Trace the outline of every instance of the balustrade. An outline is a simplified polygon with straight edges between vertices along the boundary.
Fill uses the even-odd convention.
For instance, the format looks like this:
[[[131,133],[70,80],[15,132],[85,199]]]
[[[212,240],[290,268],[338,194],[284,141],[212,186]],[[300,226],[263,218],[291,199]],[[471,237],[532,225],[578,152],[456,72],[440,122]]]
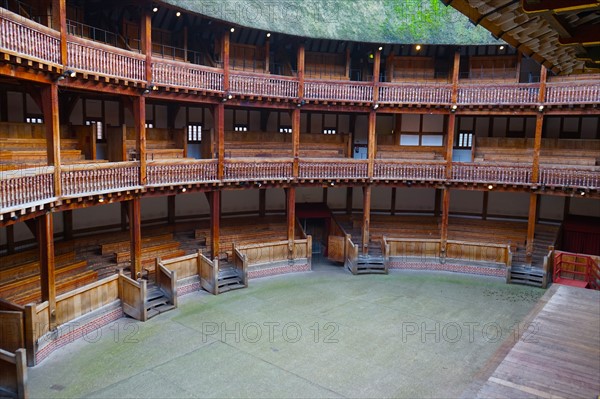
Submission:
[[[555,186],[575,188],[596,189],[600,188],[600,168],[591,168],[587,169],[581,168],[574,169],[568,168],[556,168],[540,167],[540,183],[547,186]]]
[[[223,91],[223,72],[218,69],[183,62],[160,60],[155,59],[152,63],[152,71],[153,81],[155,84],[199,90],[216,91]]]
[[[532,169],[531,165],[516,166],[509,164],[490,164],[468,163],[454,163],[452,169],[452,180],[462,182],[479,183],[516,184],[529,184],[531,181],[531,175]]]
[[[4,209],[9,209],[12,207],[23,207],[27,204],[39,202],[52,199],[54,196],[54,179],[53,175],[54,171],[54,167],[47,167],[15,170],[4,172],[0,172],[0,206]]]
[[[545,102],[553,104],[596,103],[600,103],[600,83],[594,81],[583,84],[580,82],[567,84],[565,83],[548,83],[546,89],[546,95]]]
[[[451,94],[452,90],[451,85],[446,85],[436,84],[438,85],[426,84],[419,85],[409,84],[381,83],[379,90],[379,102],[383,103],[402,104],[418,103],[431,104],[450,104],[451,100]]]
[[[68,66],[73,69],[85,72],[93,72],[108,76],[137,81],[145,81],[145,56],[143,55],[109,46],[102,43],[92,41],[72,36],[70,36],[67,43],[68,61]]]
[[[367,102],[373,101],[373,87],[370,83],[358,82],[330,81],[307,81],[305,83],[305,98],[313,100],[336,101]]]
[[[470,85],[459,85],[458,90],[458,95],[457,104],[483,104],[487,105],[504,104],[534,104],[538,103],[539,97],[539,84],[524,84],[520,83],[518,84]]]
[[[20,16],[5,9],[0,9],[0,48],[20,56],[32,57],[45,62],[56,64],[61,64],[60,53],[60,36],[58,32]]]
[[[361,179],[368,178],[368,161],[364,160],[342,159],[333,159],[329,160],[317,159],[302,159],[299,163],[299,177],[305,179]]]
[[[229,79],[231,92],[237,94],[286,98],[294,98],[298,96],[298,81],[292,78],[279,77],[274,77],[270,75],[258,74],[236,74],[231,74]]]
[[[184,160],[186,162],[170,160],[160,160],[152,161],[147,164],[147,184],[151,186],[157,186],[173,184],[181,184],[188,183],[190,184],[217,181],[217,160],[211,159],[206,160]]]
[[[283,180],[292,179],[293,175],[292,170],[292,160],[277,160],[271,159],[259,162],[255,159],[251,160],[225,160],[224,169],[224,180],[235,181],[264,180]]]
[[[94,194],[106,192],[114,192],[134,188],[140,186],[139,175],[139,162],[114,162],[112,163],[64,165],[61,170],[61,180],[62,192],[64,196],[72,196],[86,194]]]
[[[414,162],[385,160],[387,161],[375,161],[374,170],[374,178],[385,180],[417,180],[440,181],[445,179],[445,169],[446,163],[442,161],[434,162],[424,162],[416,161]]]

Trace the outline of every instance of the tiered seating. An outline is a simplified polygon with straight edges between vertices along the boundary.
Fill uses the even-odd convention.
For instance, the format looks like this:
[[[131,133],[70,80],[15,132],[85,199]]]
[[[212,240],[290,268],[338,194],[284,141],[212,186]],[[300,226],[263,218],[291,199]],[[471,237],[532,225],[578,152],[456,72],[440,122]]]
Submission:
[[[18,263],[14,262],[14,258],[8,257],[4,257],[9,263],[8,267],[3,261],[3,267],[0,271],[0,297],[15,303],[22,305],[39,301],[41,297],[40,280],[40,265],[38,260],[31,260],[31,250],[24,253],[26,261],[22,263]],[[58,295],[72,290],[97,280],[97,272],[87,269],[87,261],[83,260],[75,260],[75,252],[67,252],[55,257],[55,272],[56,290]]]
[[[433,160],[444,160],[443,147],[405,146],[379,144],[377,147],[377,158],[382,159],[414,160],[430,161]]]
[[[261,72],[265,70],[265,62],[266,60],[264,47],[258,46],[235,43],[230,43],[230,69],[254,72],[253,71]]]
[[[33,167],[47,164],[47,157],[46,140],[38,138],[0,138],[0,162],[2,170],[7,170],[9,167],[13,169]],[[77,139],[61,139],[61,163],[68,164],[88,162],[79,147],[79,143]]]
[[[220,229],[220,252],[219,257],[222,258],[230,259],[234,243],[239,246],[260,243],[281,241],[287,239],[287,222],[285,217],[281,216],[270,216],[268,217],[258,217],[228,218],[222,219]],[[207,225],[202,228],[195,230],[195,237],[202,240],[206,240],[207,247],[211,246],[210,231]]]
[[[186,154],[184,134],[184,130],[182,129],[172,131],[168,129],[153,128],[146,130],[146,160],[163,159],[186,158]],[[135,130],[131,128],[127,128],[127,137],[125,141],[125,145],[128,159],[137,159],[136,152]]]
[[[328,53],[306,52],[305,57],[305,77],[308,78],[322,79],[343,80],[349,79],[346,73],[346,55],[341,53]]]
[[[600,163],[600,146],[595,140],[571,140],[543,139],[540,154],[540,164],[561,165],[593,166]],[[521,163],[531,163],[533,160],[533,139],[487,138],[477,138],[474,155],[474,162],[498,162]]]
[[[174,240],[172,233],[167,234],[157,235],[143,238],[141,243],[142,247],[141,251],[142,255],[142,266],[147,269],[153,270],[155,259],[159,257],[165,259],[182,256],[187,253],[180,248],[180,243]],[[101,250],[102,254],[113,253],[115,261],[119,267],[124,267],[128,266],[131,259],[130,244],[130,240],[123,240],[102,245]]]

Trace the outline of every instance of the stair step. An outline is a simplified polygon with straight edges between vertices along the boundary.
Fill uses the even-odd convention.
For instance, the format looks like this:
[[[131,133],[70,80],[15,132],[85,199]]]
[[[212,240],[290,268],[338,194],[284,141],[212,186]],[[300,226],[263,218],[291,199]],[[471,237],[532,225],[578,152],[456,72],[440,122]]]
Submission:
[[[241,285],[242,283],[242,279],[238,277],[234,278],[222,279],[224,280],[219,279],[218,284],[219,288],[234,285]]]
[[[147,309],[151,309],[168,303],[168,299],[166,297],[162,296],[158,298],[156,298],[154,299],[146,302],[146,307]]]
[[[219,293],[222,293],[238,289],[246,288],[245,287],[243,284],[239,283],[237,284],[232,284],[221,286],[219,286]]]
[[[218,276],[219,280],[232,278],[234,277],[239,278],[239,275],[237,269],[233,268],[228,268],[224,269],[220,269],[219,271],[219,275]]]
[[[156,316],[161,313],[159,311],[153,308],[154,309],[148,309],[146,313],[147,320],[148,319],[150,319]]]
[[[153,300],[164,296],[164,293],[157,287],[146,291],[148,292],[146,294],[146,299],[147,301],[151,301]]]

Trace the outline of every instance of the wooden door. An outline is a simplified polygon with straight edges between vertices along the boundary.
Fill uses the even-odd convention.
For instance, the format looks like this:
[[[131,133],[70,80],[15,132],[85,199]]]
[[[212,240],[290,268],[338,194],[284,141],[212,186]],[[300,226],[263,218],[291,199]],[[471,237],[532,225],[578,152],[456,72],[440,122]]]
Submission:
[[[328,259],[332,261],[341,262],[343,263],[345,260],[345,247],[344,249],[345,242],[345,238],[340,236],[336,236],[330,235],[328,238]]]

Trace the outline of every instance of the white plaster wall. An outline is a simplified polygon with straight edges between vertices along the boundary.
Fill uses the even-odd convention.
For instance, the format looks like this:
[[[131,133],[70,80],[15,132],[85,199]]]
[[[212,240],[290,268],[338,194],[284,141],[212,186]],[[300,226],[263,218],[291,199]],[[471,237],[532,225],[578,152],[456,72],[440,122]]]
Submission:
[[[544,219],[558,220],[562,220],[563,218],[564,202],[565,198],[556,196],[543,195],[538,198],[540,202],[539,211],[539,218]]]
[[[577,197],[572,197],[570,205],[570,213],[576,215],[582,215],[587,216],[600,217],[600,200],[596,199],[585,198]]]
[[[440,114],[424,114],[423,117],[423,132],[437,133],[445,131],[444,120],[444,116]]]
[[[498,192],[491,191],[489,195],[488,208],[488,215],[516,216],[519,217],[527,217],[529,208],[529,193]]]
[[[371,210],[390,210],[391,206],[391,198],[392,188],[388,187],[373,187],[371,194]]]
[[[241,212],[258,211],[259,207],[259,201],[258,190],[252,190],[224,190],[221,194],[221,209],[222,213]]]
[[[111,204],[101,205],[93,207],[73,210],[73,229],[79,229],[117,224],[120,224],[121,218],[120,203],[113,203]]]
[[[465,213],[474,213],[481,214],[483,206],[483,192],[481,191],[455,190],[451,190],[450,195],[450,212]]]
[[[332,188],[328,188],[327,201],[327,205],[332,209],[345,209],[346,203],[346,187],[334,187]]]
[[[322,202],[322,187],[297,187],[296,190],[296,203],[301,203]]]
[[[420,123],[420,115],[418,114],[404,114],[402,115],[402,119],[401,128],[402,132],[417,132],[419,131]]]
[[[435,199],[435,189],[431,188],[398,188],[396,195],[396,209],[398,212],[407,211],[429,211],[433,212]]]
[[[23,97],[22,93],[8,91],[7,96],[8,105],[7,103],[8,119],[9,122],[24,122],[25,120],[24,111],[22,105]]]
[[[166,218],[168,214],[167,196],[160,197],[150,197],[142,198],[140,203],[141,211],[141,217],[142,221],[155,219],[162,218]]]
[[[176,216],[193,215],[206,215],[210,214],[210,207],[207,199],[204,193],[188,193],[184,194],[176,195],[176,203],[175,212]]]
[[[267,189],[266,194],[266,199],[265,206],[266,210],[286,210],[286,198],[284,189]],[[296,201],[299,199],[296,195]]]

